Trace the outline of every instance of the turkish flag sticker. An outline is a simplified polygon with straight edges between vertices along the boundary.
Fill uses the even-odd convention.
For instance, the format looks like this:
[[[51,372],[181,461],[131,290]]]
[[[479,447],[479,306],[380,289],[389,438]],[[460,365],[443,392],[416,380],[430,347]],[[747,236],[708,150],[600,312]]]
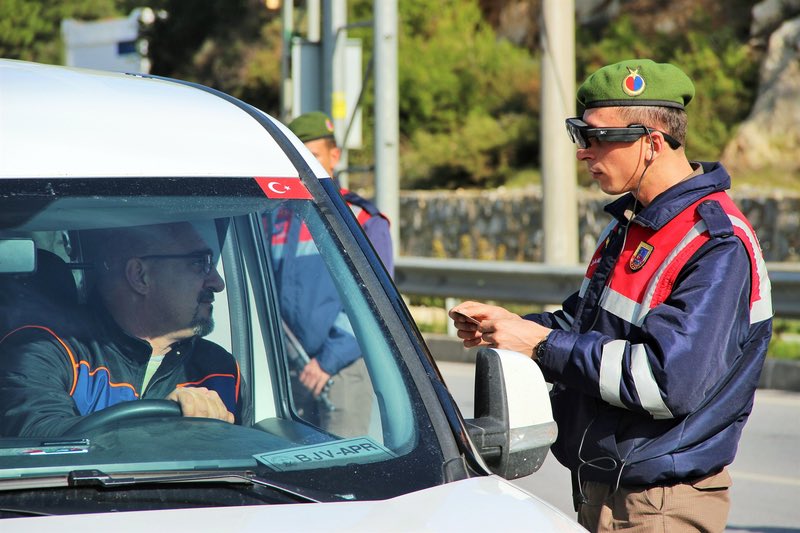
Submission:
[[[312,199],[311,194],[299,178],[281,178],[255,177],[255,179],[267,197],[273,199]]]

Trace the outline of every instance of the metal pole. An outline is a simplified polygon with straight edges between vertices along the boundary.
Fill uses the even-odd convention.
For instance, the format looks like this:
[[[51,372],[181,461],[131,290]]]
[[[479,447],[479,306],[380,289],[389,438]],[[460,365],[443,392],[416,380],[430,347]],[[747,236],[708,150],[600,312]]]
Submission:
[[[348,165],[348,156],[347,149],[343,144],[343,138],[347,125],[347,110],[345,94],[345,58],[347,34],[346,27],[347,21],[346,0],[332,0],[323,2],[323,69],[323,82],[325,111],[329,114],[334,124],[335,135],[342,154],[336,170],[346,169]],[[343,188],[348,186],[347,172],[341,172],[338,176],[339,183]]]
[[[398,46],[397,35],[398,21],[397,0],[373,0],[374,26],[375,124],[374,138],[375,152],[375,182],[377,207],[389,218],[394,256],[398,256],[400,218],[399,213],[399,114],[398,79]]]
[[[283,2],[281,11],[282,27],[281,79],[280,91],[280,119],[283,123],[287,123],[293,118],[292,85],[292,81],[290,68],[291,48],[291,41],[294,29],[293,24],[293,2],[288,0]]]
[[[574,0],[544,0],[542,6],[542,51],[541,140],[544,247],[544,259],[546,263],[562,265],[576,264],[579,260],[579,246],[577,204],[577,187],[575,149],[565,132],[564,119],[575,115],[575,17]]]
[[[307,21],[308,25],[307,40],[311,42],[320,42],[320,36],[321,25],[320,20],[320,0],[307,0]]]

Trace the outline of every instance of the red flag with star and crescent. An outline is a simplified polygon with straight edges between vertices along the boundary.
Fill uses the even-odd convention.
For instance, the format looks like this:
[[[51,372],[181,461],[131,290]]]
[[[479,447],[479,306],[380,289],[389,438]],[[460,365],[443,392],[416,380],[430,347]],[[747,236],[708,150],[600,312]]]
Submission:
[[[268,198],[275,199],[310,199],[313,197],[299,178],[289,178],[283,177],[279,178],[261,177],[255,177],[256,181]]]

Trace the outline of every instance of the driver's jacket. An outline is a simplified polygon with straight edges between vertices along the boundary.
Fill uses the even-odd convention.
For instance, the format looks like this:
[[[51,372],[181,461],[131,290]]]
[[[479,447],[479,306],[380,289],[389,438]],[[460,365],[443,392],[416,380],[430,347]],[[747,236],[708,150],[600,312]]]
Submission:
[[[624,210],[632,208],[632,195],[626,195],[605,208],[615,217],[600,239],[580,291],[567,298],[560,311],[525,317],[552,328],[539,363],[547,380],[555,383],[551,397],[559,434],[552,452],[581,481],[592,480],[617,485],[647,485],[699,478],[719,471],[733,461],[743,426],[748,418],[771,334],[772,311],[769,279],[755,231],[724,191],[730,186],[730,177],[720,164],[702,163],[704,172],[665,191],[639,212],[626,232]]]
[[[78,318],[70,317],[45,324],[28,324],[17,328],[0,339],[0,436],[52,436],[62,434],[81,417],[118,403],[140,399],[163,399],[177,387],[201,386],[216,391],[230,412],[235,415],[237,423],[241,421],[242,405],[240,394],[241,377],[237,363],[231,354],[212,342],[196,337],[174,344],[145,389],[141,389],[152,348],[147,342],[126,334],[106,315],[98,309]]]

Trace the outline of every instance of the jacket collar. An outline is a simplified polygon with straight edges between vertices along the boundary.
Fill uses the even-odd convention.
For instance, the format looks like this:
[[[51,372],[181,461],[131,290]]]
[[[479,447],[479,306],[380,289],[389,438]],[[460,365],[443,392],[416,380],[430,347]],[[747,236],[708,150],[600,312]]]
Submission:
[[[660,194],[646,207],[637,213],[634,221],[639,225],[656,230],[661,228],[687,207],[702,198],[712,193],[729,189],[731,184],[730,176],[720,162],[693,162],[692,166],[701,165],[703,173],[699,175],[678,183]],[[634,206],[634,197],[632,193],[627,193],[620,198],[606,205],[603,209],[625,225],[628,220],[624,213]]]
[[[95,329],[94,337],[98,339],[102,337],[104,341],[113,343],[123,355],[133,360],[147,362],[152,354],[152,346],[146,341],[129,334],[114,320],[98,295],[94,293],[89,299],[89,305],[94,313]],[[170,352],[182,347],[191,348],[197,337],[193,337],[174,343],[170,346]]]

